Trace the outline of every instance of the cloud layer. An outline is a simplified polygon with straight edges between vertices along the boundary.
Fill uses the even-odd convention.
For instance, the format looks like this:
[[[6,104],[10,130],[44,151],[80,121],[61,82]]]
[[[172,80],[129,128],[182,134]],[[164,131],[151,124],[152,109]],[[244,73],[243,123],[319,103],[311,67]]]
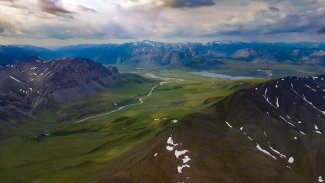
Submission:
[[[323,0],[0,0],[0,44],[42,44],[46,45],[65,44],[119,42],[147,39],[173,41],[202,41],[225,40],[254,41],[325,41],[324,19],[325,11],[325,4]]]
[[[216,4],[215,3],[214,0],[169,0],[165,2],[165,5],[176,8],[185,8],[183,7],[191,8],[207,6],[211,6]]]

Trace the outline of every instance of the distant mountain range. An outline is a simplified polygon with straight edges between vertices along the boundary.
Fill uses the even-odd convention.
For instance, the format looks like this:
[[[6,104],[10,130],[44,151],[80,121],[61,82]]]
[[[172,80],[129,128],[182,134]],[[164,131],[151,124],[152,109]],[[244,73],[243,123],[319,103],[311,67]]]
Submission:
[[[3,66],[10,64],[13,64],[19,61],[21,61],[32,56],[38,56],[44,59],[45,60],[57,58],[61,57],[60,56],[60,54],[55,52],[55,51],[44,48],[32,46],[11,45],[0,45],[0,67]]]
[[[304,183],[323,182],[325,169],[325,91],[324,86],[325,75],[304,78],[288,77],[263,83],[256,86],[243,89],[202,111],[188,116],[170,128],[159,134],[153,139],[135,148],[108,166],[102,174],[101,182],[110,183],[143,182],[198,182],[202,183],[217,182],[256,183],[285,183],[289,182]]]
[[[105,67],[100,64],[88,59],[74,58],[76,59],[66,58],[51,60],[46,62],[39,57],[33,56],[13,64],[0,68],[0,118],[5,118],[9,115],[17,114],[31,115],[32,110],[42,105],[64,102],[75,100],[83,97],[87,97],[96,95],[98,91],[116,84],[125,80],[115,67]]]
[[[325,44],[307,43],[254,43],[232,42],[212,42],[204,44],[202,43],[167,43],[148,41],[119,44],[83,45],[66,46],[52,50],[43,48],[28,46],[0,46],[0,65],[5,65],[14,63],[22,59],[35,55],[39,56],[45,60],[68,56],[75,58],[79,57],[88,58],[103,64],[129,64],[144,67],[171,66],[181,67],[201,68],[205,69],[214,68],[221,64],[217,59],[227,59],[238,60],[261,63],[272,63],[283,62],[295,64],[320,65],[325,65]]]

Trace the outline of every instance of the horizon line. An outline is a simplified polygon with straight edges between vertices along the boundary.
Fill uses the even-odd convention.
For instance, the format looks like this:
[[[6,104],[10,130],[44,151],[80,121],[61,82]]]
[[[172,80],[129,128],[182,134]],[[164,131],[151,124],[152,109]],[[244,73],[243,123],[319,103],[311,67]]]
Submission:
[[[117,43],[117,42],[96,43],[84,43],[68,44],[45,46],[47,45],[27,44],[4,44],[0,43],[0,46],[13,46],[20,47],[29,46],[50,49],[68,47],[72,46],[93,45],[117,45],[130,44],[148,42],[158,43],[169,44],[200,44],[219,43],[223,43],[221,42],[228,43],[245,43],[250,44],[254,43],[275,44],[325,44],[325,42],[319,41],[321,42],[313,41],[263,41],[244,41],[228,40],[224,40],[204,41],[175,41],[177,42],[169,41],[156,41],[148,39],[142,39],[144,40],[134,41],[129,41]]]

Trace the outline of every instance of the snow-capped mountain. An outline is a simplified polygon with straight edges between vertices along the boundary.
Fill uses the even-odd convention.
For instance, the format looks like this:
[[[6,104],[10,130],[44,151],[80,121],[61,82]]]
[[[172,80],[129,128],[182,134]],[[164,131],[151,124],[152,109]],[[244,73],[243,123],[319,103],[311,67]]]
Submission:
[[[93,44],[85,45],[76,45],[57,48],[56,50],[51,50],[43,48],[30,46],[0,46],[0,65],[3,66],[15,63],[20,60],[23,60],[34,55],[38,55],[46,59],[53,59],[62,56],[69,56],[73,58],[79,57],[88,58],[104,64],[130,64],[145,67],[167,66],[211,69],[216,68],[219,64],[206,63],[212,60],[221,59],[241,60],[255,62],[282,62],[298,64],[313,65],[322,65],[325,63],[324,58],[324,52],[325,48],[324,44],[298,43],[248,43],[232,41],[217,41],[206,43],[193,43],[189,42],[177,43],[168,43],[145,40],[143,41],[119,44],[105,44],[97,45]]]
[[[207,64],[207,59],[219,59],[223,58],[258,62],[283,62],[301,64],[324,64],[323,54],[324,46],[321,44],[319,45],[296,43],[287,44],[283,43],[249,43],[230,41],[218,41],[206,43],[169,43],[157,42],[145,40],[138,42],[119,44],[95,45],[79,45],[64,47],[57,50],[58,53],[71,56],[80,56],[93,59],[96,61],[104,63],[120,63],[133,64],[147,67],[168,65],[173,66],[191,67],[193,68],[205,66],[205,68],[214,68],[215,66]]]

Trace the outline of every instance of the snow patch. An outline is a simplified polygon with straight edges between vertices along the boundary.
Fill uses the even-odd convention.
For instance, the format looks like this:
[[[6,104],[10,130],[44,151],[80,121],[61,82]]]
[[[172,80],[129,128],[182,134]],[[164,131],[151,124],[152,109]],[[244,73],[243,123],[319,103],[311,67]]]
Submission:
[[[268,97],[265,97],[265,100],[272,106],[276,108],[278,108],[272,104],[269,100]]]
[[[269,144],[269,147],[272,151],[280,156],[280,158],[286,158],[286,156],[285,155],[281,153],[277,150],[274,148]]]
[[[226,121],[225,122],[230,128],[234,128]]]
[[[300,131],[299,131],[301,134],[306,135],[304,132]]]
[[[279,116],[280,118],[290,125],[294,127],[295,127],[295,125],[288,121],[284,118],[281,116]]]
[[[186,167],[189,168],[190,166],[186,164],[183,164],[185,165],[177,166],[178,173],[182,173],[182,169]]]
[[[191,159],[190,160],[189,156],[185,156],[182,160],[184,164],[190,161]]]
[[[167,144],[175,146],[179,145],[178,144],[173,142],[172,137],[171,135],[167,140]]]
[[[169,151],[173,151],[174,150],[174,146],[175,148],[178,144],[173,142],[171,135],[167,140],[167,144],[168,144],[166,147],[167,150]]]
[[[267,96],[267,93],[268,91],[266,87],[263,97],[264,95],[264,99],[272,106],[276,108],[269,100]]]
[[[315,123],[315,132],[319,134],[322,134],[322,132],[320,132],[318,127]]]
[[[292,164],[294,162],[294,158],[293,157],[289,157],[288,162],[288,163]]]
[[[178,166],[177,165],[177,169],[178,173],[182,173],[183,168],[188,168],[191,166],[185,163],[187,163],[191,160],[189,156],[185,154],[190,152],[188,151],[190,150],[176,150],[175,147],[178,146],[178,143],[176,143],[175,144],[172,138],[172,136],[169,136],[167,140],[167,144],[166,149],[169,151],[173,151],[175,149],[174,153],[177,159],[181,156],[185,155],[184,156],[182,159],[182,165]],[[180,143],[179,142],[180,146],[182,146],[182,143]],[[157,152],[156,154],[153,156],[156,156]]]
[[[190,151],[186,150],[183,150],[181,151],[175,150],[175,154],[176,158],[180,158],[178,157],[185,154]]]
[[[318,126],[315,124],[314,123],[315,128],[315,132],[319,134],[322,134],[319,130]]]
[[[253,141],[253,139],[249,136],[247,136],[249,140]]]
[[[309,85],[306,84],[304,85],[315,92],[318,92],[316,90],[309,86]]]
[[[173,151],[174,147],[170,146],[167,145],[166,148],[168,151]]]
[[[306,102],[309,104],[315,109],[324,114],[325,114],[325,111],[323,111],[319,109],[315,106],[314,106],[312,102],[308,101],[304,95],[304,93],[302,97],[298,92],[293,89],[291,90],[293,91],[301,98]]]
[[[266,154],[274,159],[278,159],[276,157],[271,154],[271,153],[267,151],[262,148],[261,147],[259,144],[256,144],[256,148],[260,151]]]
[[[20,83],[21,83],[21,81],[14,77],[10,75],[9,76],[10,78]]]

